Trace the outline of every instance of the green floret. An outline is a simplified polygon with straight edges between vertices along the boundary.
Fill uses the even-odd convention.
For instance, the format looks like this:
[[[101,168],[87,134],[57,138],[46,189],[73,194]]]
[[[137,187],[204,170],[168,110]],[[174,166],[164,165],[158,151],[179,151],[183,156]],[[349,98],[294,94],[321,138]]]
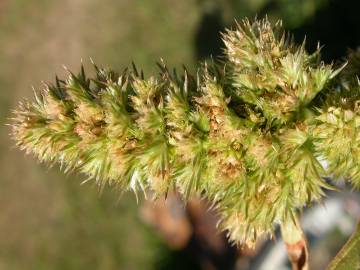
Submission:
[[[360,58],[354,51],[349,66],[342,71],[320,61],[320,50],[310,55],[305,51],[304,44],[297,47],[283,31],[279,22],[274,25],[265,20],[251,22],[246,19],[233,30],[228,30],[224,33],[225,53],[222,61],[206,63],[200,67],[196,75],[191,75],[186,69],[179,75],[170,73],[162,61],[159,65],[159,75],[146,78],[135,70],[119,73],[95,66],[95,76],[87,77],[83,68],[77,76],[71,72],[66,80],[56,80],[55,84],[49,84],[35,97],[35,101],[22,103],[14,113],[13,125],[13,136],[18,146],[45,162],[61,164],[65,171],[75,170],[82,172],[99,185],[108,184],[119,187],[123,190],[141,191],[155,198],[166,195],[171,190],[176,190],[186,199],[192,196],[200,196],[209,199],[218,210],[221,218],[221,227],[229,232],[229,236],[232,241],[251,244],[262,234],[272,234],[276,225],[295,219],[297,211],[322,198],[325,190],[333,188],[322,177],[332,174],[338,177],[344,176],[356,187],[360,187],[360,119],[359,108],[360,86],[355,76],[356,64]],[[319,161],[324,160],[328,166],[324,166]]]

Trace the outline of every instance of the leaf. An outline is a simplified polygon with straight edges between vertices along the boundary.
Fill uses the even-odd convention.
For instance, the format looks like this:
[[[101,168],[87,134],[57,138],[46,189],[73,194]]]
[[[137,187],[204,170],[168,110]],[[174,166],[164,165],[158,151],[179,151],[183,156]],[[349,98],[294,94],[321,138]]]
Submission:
[[[355,231],[351,237],[348,241],[342,248],[326,269],[327,270],[359,270],[360,268],[360,222],[359,222]]]

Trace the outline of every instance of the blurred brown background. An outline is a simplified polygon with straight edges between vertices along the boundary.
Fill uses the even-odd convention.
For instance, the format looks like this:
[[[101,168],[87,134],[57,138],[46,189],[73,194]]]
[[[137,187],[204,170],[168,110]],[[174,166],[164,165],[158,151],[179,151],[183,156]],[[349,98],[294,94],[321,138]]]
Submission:
[[[169,66],[179,68],[184,63],[193,71],[199,61],[222,53],[219,31],[234,24],[234,18],[240,19],[246,16],[261,17],[267,14],[272,21],[283,17],[286,28],[294,32],[296,40],[301,41],[306,33],[309,50],[316,47],[318,40],[325,45],[323,58],[327,61],[344,57],[347,48],[356,48],[360,43],[360,20],[358,15],[359,1],[303,0],[185,0],[181,1],[161,0],[0,0],[0,185],[0,269],[62,269],[200,269],[205,267],[197,251],[206,250],[201,239],[189,244],[186,240],[181,249],[170,249],[163,237],[154,230],[148,215],[140,212],[133,195],[129,194],[120,197],[116,191],[105,189],[101,194],[93,184],[79,185],[85,176],[65,176],[56,168],[48,168],[13,147],[14,143],[9,136],[10,128],[4,124],[11,115],[10,110],[16,106],[18,101],[33,96],[31,87],[40,88],[42,80],[49,81],[54,79],[55,74],[64,75],[63,64],[74,70],[79,69],[81,58],[89,68],[90,56],[97,64],[121,70],[133,61],[148,74],[156,71],[155,62],[163,58]],[[218,263],[227,269],[245,267],[237,263],[238,252],[230,247],[224,258],[228,263]],[[194,233],[194,222],[190,223],[190,233]],[[222,269],[213,265],[206,269]]]

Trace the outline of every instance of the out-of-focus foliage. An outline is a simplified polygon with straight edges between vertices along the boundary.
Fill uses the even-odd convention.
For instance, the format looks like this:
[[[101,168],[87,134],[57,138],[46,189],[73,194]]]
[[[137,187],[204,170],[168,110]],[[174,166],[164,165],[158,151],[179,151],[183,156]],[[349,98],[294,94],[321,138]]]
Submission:
[[[338,78],[336,77],[343,67],[337,68],[321,63],[319,50],[311,54],[306,53],[304,45],[296,46],[281,28],[281,21],[272,26],[268,19],[251,21],[245,20],[234,30],[229,30],[222,36],[226,45],[223,62],[204,63],[194,76],[185,70],[180,74],[169,72],[163,61],[159,65],[160,75],[146,78],[134,67],[132,71],[126,70],[119,74],[111,70],[95,67],[95,76],[88,77],[83,67],[78,75],[70,73],[66,80],[57,79],[55,83],[47,85],[44,90],[35,96],[35,102],[23,102],[15,113],[13,121],[13,136],[21,148],[47,162],[58,162],[67,171],[78,170],[95,179],[100,186],[107,184],[147,194],[149,190],[153,197],[164,196],[169,190],[176,189],[186,198],[195,195],[201,195],[212,201],[221,214],[221,226],[228,231],[231,240],[252,245],[261,234],[272,234],[275,224],[293,219],[296,211],[320,199],[324,194],[323,188],[333,188],[321,177],[331,174],[346,176],[354,186],[359,186],[359,144],[358,131],[359,119],[358,110],[359,86],[350,74],[351,66]],[[319,159],[325,159],[330,165],[326,169],[320,164]]]
[[[293,1],[279,0],[258,0],[254,1],[248,0],[244,0],[240,1],[231,1],[232,5],[236,7],[236,11],[240,12],[246,8],[243,7],[247,7],[253,12],[258,12],[265,9],[270,19],[283,18],[284,23],[290,28],[294,28],[298,27],[302,24],[304,24],[307,20],[311,20],[317,11],[327,4],[328,4],[328,0],[297,0]]]
[[[223,1],[217,0],[200,0],[199,2],[203,5],[205,12],[215,8],[222,10],[224,21],[231,23],[234,18],[242,18],[251,14],[256,14],[260,15],[267,14],[270,20],[277,20],[278,18],[282,18],[287,27],[292,29],[300,26],[311,20],[320,9],[329,4],[329,0],[296,0],[292,1],[282,0],[227,0]]]
[[[356,229],[356,230],[349,240],[333,260],[328,267],[327,270],[356,270],[360,268],[360,223],[359,223]]]

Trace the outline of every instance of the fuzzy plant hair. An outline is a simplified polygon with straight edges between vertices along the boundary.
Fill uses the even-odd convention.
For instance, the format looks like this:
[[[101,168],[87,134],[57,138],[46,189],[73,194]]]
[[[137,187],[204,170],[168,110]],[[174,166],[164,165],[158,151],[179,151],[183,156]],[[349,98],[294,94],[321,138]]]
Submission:
[[[193,196],[201,196],[212,202],[221,216],[220,227],[228,232],[230,240],[240,243],[253,244],[260,235],[272,235],[276,225],[294,221],[297,212],[322,198],[325,190],[334,188],[325,176],[344,177],[355,187],[360,187],[360,88],[357,76],[360,69],[360,53],[352,52],[348,65],[335,68],[320,61],[320,49],[311,54],[305,51],[304,44],[298,47],[282,29],[281,22],[274,24],[265,19],[252,21],[244,20],[234,29],[223,32],[224,54],[221,59],[202,64],[196,74],[191,75],[186,69],[180,74],[170,72],[164,63],[160,62],[158,75],[146,77],[135,68],[119,73],[95,66],[95,75],[88,77],[82,67],[78,75],[70,72],[66,80],[57,79],[35,95],[35,101],[21,102],[12,120],[12,135],[19,147],[46,163],[59,163],[65,171],[80,171],[101,186],[110,184],[123,190],[142,191],[155,199],[175,190],[186,199]]]

